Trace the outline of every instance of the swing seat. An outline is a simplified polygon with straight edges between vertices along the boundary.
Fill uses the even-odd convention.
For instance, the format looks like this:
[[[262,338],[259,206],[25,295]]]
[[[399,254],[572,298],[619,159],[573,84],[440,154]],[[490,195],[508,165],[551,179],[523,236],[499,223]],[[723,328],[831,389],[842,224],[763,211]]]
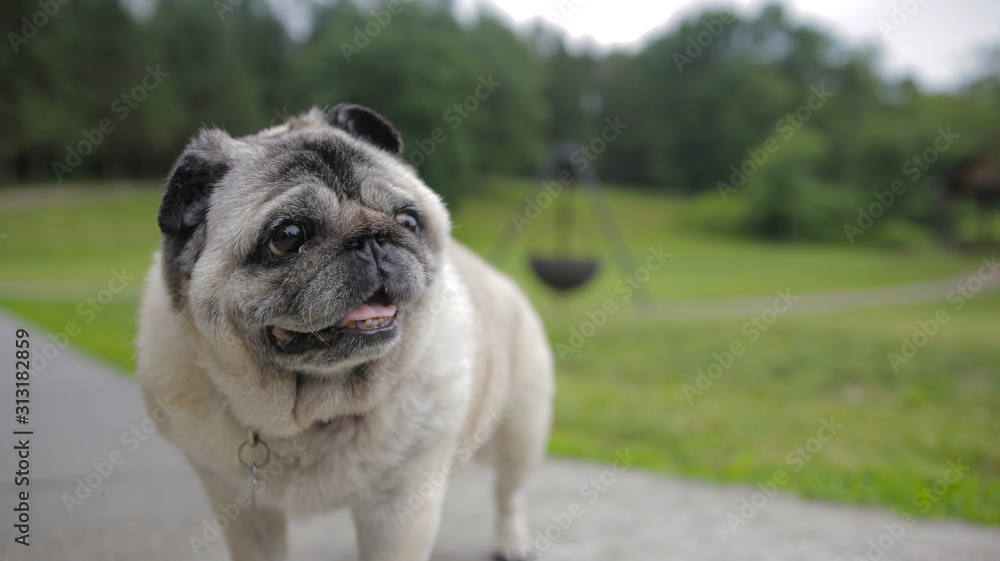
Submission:
[[[569,290],[577,287],[587,282],[597,271],[599,267],[599,260],[590,258],[583,259],[568,257],[545,257],[533,256],[530,260],[531,267],[535,274],[547,285],[557,290]]]

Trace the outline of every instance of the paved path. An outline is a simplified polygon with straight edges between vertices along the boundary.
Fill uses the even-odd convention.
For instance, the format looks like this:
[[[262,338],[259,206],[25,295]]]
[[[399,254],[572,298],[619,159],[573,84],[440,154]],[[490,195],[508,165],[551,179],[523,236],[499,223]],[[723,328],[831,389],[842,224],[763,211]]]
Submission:
[[[12,482],[16,467],[12,375],[15,323],[0,316],[0,435],[0,555],[10,559],[122,561],[225,560],[227,551],[220,539],[196,558],[187,540],[192,533],[200,536],[210,512],[193,473],[180,454],[154,434],[132,450],[120,437],[147,418],[136,387],[126,378],[72,351],[63,351],[31,380],[30,509],[30,548],[13,543],[16,487]],[[718,487],[635,469],[622,473],[602,494],[580,492],[591,478],[600,478],[609,465],[552,459],[534,476],[530,488],[532,526],[555,538],[541,559],[575,561],[601,560],[768,561],[850,561],[867,556],[868,540],[879,540],[886,524],[898,523],[898,516],[886,510],[810,502],[779,493],[735,535],[725,521],[754,490],[746,486]],[[492,526],[489,472],[474,464],[457,476],[450,490],[441,533],[433,559],[440,561],[487,560]],[[889,547],[882,561],[997,561],[1000,557],[1000,528],[937,520],[920,520],[897,540],[884,536],[881,543]],[[355,560],[351,522],[344,512],[293,526],[291,560]],[[69,513],[62,499],[89,478],[100,486]],[[104,478],[95,469],[117,450],[125,461]],[[563,532],[552,520],[567,517],[573,503],[579,503],[583,513]],[[46,342],[42,330],[31,329],[36,350]]]

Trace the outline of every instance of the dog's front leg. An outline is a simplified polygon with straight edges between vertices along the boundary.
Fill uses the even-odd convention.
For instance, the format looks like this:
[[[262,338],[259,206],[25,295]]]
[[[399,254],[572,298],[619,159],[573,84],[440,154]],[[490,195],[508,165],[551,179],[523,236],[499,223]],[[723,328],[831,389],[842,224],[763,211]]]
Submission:
[[[257,503],[256,508],[244,507],[249,493],[249,489],[238,489],[225,479],[206,469],[196,466],[196,469],[218,521],[226,520],[224,533],[232,561],[280,561],[285,559],[287,551],[286,536],[287,526],[285,514]]]
[[[413,484],[372,499],[351,509],[357,531],[360,561],[425,561],[429,558],[439,526],[442,504],[446,485],[434,486],[424,484],[417,492],[420,481]],[[428,495],[428,487],[433,488]]]

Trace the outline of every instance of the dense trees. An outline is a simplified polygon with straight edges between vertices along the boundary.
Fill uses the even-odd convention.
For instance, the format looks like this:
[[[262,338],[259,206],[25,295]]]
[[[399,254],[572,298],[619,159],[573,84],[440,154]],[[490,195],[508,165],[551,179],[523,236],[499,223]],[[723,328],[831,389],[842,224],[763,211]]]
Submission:
[[[558,141],[589,147],[603,179],[695,194],[731,207],[707,212],[703,223],[777,238],[841,236],[840,229],[822,226],[847,221],[879,191],[900,178],[914,184],[913,193],[927,188],[906,177],[903,166],[926,149],[949,126],[962,137],[925,169],[927,176],[997,140],[1000,111],[1000,69],[956,94],[925,94],[910,81],[894,82],[880,77],[874,69],[875,51],[853,51],[821,31],[791,23],[779,7],[772,5],[750,19],[725,11],[709,11],[652,41],[636,54],[571,54],[552,30],[541,26],[519,35],[489,15],[465,24],[455,20],[447,2],[390,2],[375,9],[344,1],[314,6],[311,33],[294,42],[263,0],[160,0],[150,14],[138,19],[117,0],[8,0],[0,11],[0,24],[10,44],[0,55],[3,127],[0,131],[0,178],[7,180],[80,179],[97,176],[162,176],[186,139],[203,123],[244,135],[309,107],[348,101],[370,105],[386,115],[403,132],[407,158],[452,202],[474,189],[481,174],[531,174]],[[892,219],[919,226],[932,220],[930,197],[915,194],[894,207]],[[598,141],[606,118],[613,118],[629,127],[613,142]]]

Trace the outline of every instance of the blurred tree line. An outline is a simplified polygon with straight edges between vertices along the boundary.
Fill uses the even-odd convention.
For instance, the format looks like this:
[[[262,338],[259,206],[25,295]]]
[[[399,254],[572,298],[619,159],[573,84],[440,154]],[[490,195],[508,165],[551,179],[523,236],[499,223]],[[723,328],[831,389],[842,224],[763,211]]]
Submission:
[[[910,81],[888,81],[876,73],[873,50],[852,50],[820,31],[791,22],[777,5],[748,18],[723,10],[706,11],[650,42],[637,54],[572,54],[553,29],[540,24],[521,35],[486,14],[470,23],[457,22],[446,2],[392,2],[362,7],[349,0],[314,6],[309,36],[295,42],[264,0],[159,0],[149,15],[137,17],[117,0],[8,0],[0,11],[0,24],[10,44],[0,55],[3,127],[0,131],[0,179],[7,181],[163,176],[187,139],[202,125],[221,126],[235,135],[251,133],[311,107],[348,101],[371,106],[388,117],[404,135],[407,159],[452,203],[474,190],[483,174],[531,175],[559,141],[579,145],[578,163],[592,162],[604,180],[698,195],[692,214],[699,226],[777,238],[843,238],[841,223],[855,220],[877,192],[902,179],[910,191],[892,203],[889,238],[930,225],[934,208],[926,178],[997,140],[1000,111],[1000,71],[953,94],[927,94]],[[903,167],[926,151],[948,127],[960,136],[913,180]]]

